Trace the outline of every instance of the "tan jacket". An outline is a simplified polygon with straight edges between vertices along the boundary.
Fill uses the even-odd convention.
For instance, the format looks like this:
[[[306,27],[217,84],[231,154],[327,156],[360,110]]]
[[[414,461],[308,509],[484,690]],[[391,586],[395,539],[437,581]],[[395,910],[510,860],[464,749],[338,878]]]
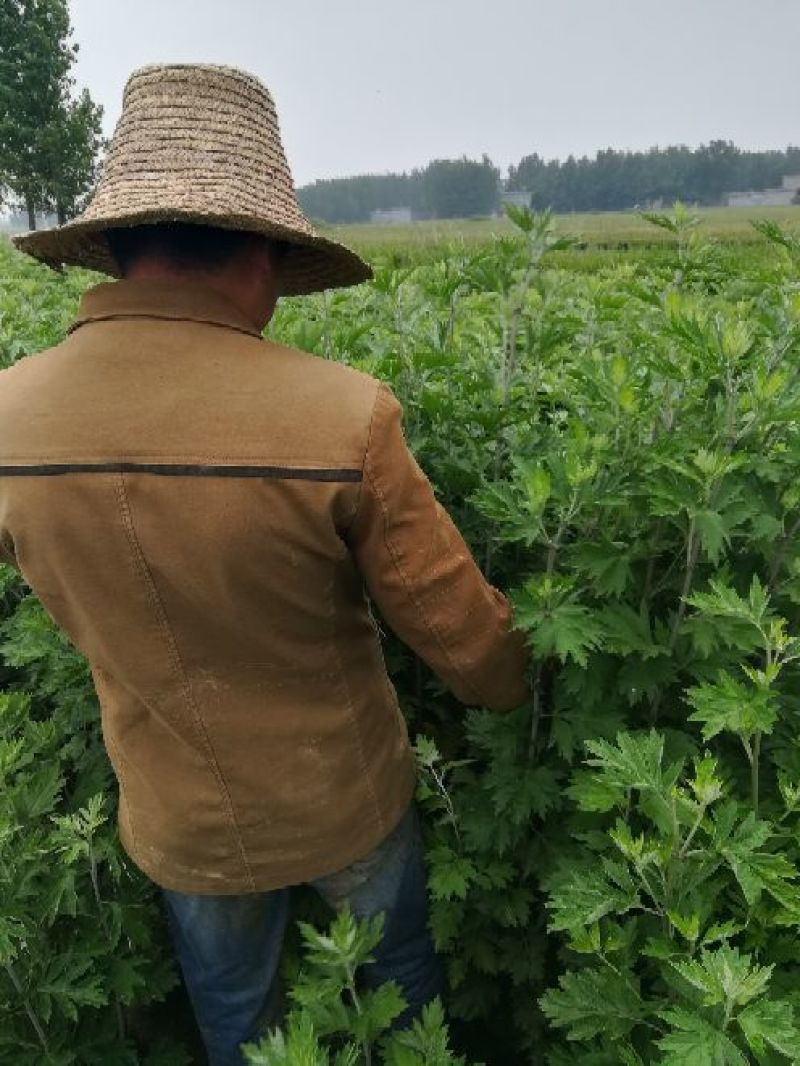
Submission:
[[[363,586],[393,629],[467,703],[507,710],[526,699],[523,647],[504,598],[486,582],[403,441],[400,406],[389,389],[364,373],[265,341],[237,308],[208,287],[123,281],[90,289],[64,342],[0,373],[0,560],[16,565],[54,619],[89,660],[101,706],[104,739],[119,782],[121,843],[137,865],[158,885],[184,892],[225,893],[265,890],[322,876],[363,856],[393,829],[413,794],[414,769],[406,732]]]

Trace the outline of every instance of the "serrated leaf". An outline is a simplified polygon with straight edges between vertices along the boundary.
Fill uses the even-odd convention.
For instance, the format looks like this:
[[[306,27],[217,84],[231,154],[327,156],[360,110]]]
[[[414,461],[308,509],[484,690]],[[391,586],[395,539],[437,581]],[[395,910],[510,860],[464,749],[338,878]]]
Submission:
[[[800,873],[784,854],[761,851],[771,834],[770,824],[757,820],[751,811],[739,825],[730,825],[730,819],[735,817],[735,808],[732,804],[719,811],[716,817],[716,847],[728,863],[741,888],[746,900],[752,907],[765,891],[782,906],[794,920],[800,921],[800,887],[795,883]]]
[[[533,631],[529,636],[529,641],[534,651],[542,658],[553,656],[564,660],[571,659],[580,665],[585,667],[588,661],[588,653],[600,644],[602,637],[602,627],[589,608],[576,604],[561,604],[539,617]],[[525,625],[524,615],[518,620],[521,625]]]
[[[546,906],[551,913],[550,928],[555,931],[578,930],[595,923],[608,914],[624,914],[639,904],[639,895],[633,884],[617,884],[603,871],[594,868],[587,870],[579,870],[563,876],[551,890]]]
[[[702,1004],[707,1007],[729,1004],[743,1006],[764,993],[767,988],[774,966],[763,967],[753,962],[751,956],[740,954],[737,948],[724,944],[716,949],[703,949],[698,958],[674,962],[673,967],[702,997]]]
[[[687,690],[687,700],[695,709],[688,720],[703,722],[702,736],[706,742],[724,730],[747,737],[757,732],[770,734],[778,718],[774,705],[774,696],[766,690],[738,681],[726,671],[720,671],[715,682],[706,682]]]
[[[597,592],[603,595],[619,596],[624,593],[631,579],[631,561],[627,545],[605,541],[586,541],[575,546],[572,552],[572,560],[575,566],[590,576]]]
[[[599,1035],[612,1039],[624,1038],[646,1015],[646,1009],[634,985],[607,969],[588,969],[568,973],[559,978],[559,988],[548,991],[539,1001],[543,1011],[553,1025],[566,1030],[568,1040],[590,1040]]]
[[[718,512],[709,510],[697,511],[693,516],[703,550],[712,564],[718,565],[723,548],[728,546],[730,542],[728,533],[722,517]]]
[[[664,654],[666,649],[654,642],[648,617],[626,604],[611,604],[601,612],[600,621],[604,631],[603,645],[605,650],[624,655],[638,653],[644,660]]]
[[[465,899],[470,887],[476,876],[476,868],[471,861],[459,855],[446,845],[438,845],[429,854],[430,868],[428,882],[433,897],[438,900]]]
[[[747,1060],[724,1032],[708,1022],[700,1015],[681,1008],[674,1008],[661,1012],[659,1016],[673,1027],[673,1031],[657,1041],[658,1047],[666,1053],[661,1061],[664,1066],[738,1066],[748,1066]]]
[[[611,783],[605,778],[587,770],[579,770],[575,774],[567,792],[581,810],[602,813],[625,805],[627,795],[625,790],[619,786]]]
[[[618,733],[615,745],[601,739],[586,742],[586,747],[592,757],[586,760],[609,786],[626,790],[634,789],[661,792],[673,784],[679,773],[679,767],[664,771],[662,765],[664,741],[662,736],[653,730],[649,734]]]
[[[800,1056],[800,1030],[795,1023],[792,1004],[784,1000],[772,1000],[763,998],[745,1007],[737,1016],[737,1022],[741,1028],[752,1050],[759,1055],[764,1055],[770,1048],[786,1056],[793,1061],[797,1061]]]

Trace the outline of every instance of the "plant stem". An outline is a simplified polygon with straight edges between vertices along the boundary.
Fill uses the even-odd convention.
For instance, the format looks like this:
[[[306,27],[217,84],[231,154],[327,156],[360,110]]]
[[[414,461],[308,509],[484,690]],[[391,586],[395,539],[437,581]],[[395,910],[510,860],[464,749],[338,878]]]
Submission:
[[[352,998],[357,1015],[361,1016],[363,1011],[356,988],[355,981],[355,976],[351,968],[347,964],[345,968],[346,976],[347,986]],[[365,1039],[362,1043],[362,1048],[364,1055],[365,1066],[371,1066],[372,1062],[371,1051],[371,1047]]]
[[[434,766],[430,766],[430,771],[436,785],[437,790],[444,800],[450,822],[460,849],[461,847],[461,840],[455,811],[450,794],[446,786],[443,776],[439,774]]]
[[[652,539],[650,549],[651,554],[648,560],[643,591],[640,603],[640,611],[644,611],[648,607],[653,591],[653,582],[655,567],[657,556],[657,549],[659,545],[663,523],[663,519],[659,519],[656,524],[655,530]]]
[[[798,517],[792,525],[789,530],[780,540],[778,549],[774,556],[767,585],[768,592],[772,595],[775,591],[778,577],[783,564],[788,546],[795,541],[797,535],[800,530],[800,517]]]
[[[45,1053],[49,1055],[49,1049],[44,1031],[17,976],[11,963],[7,962],[4,967],[14,988],[21,1000],[26,1013],[37,1035],[41,1046]]]
[[[94,898],[97,906],[101,927],[113,949],[115,945],[112,940],[111,933],[107,923],[100,894],[96,856],[90,838],[87,841],[90,870],[90,877],[92,885]],[[126,1025],[121,1003],[117,997],[114,997],[114,1007],[117,1026],[118,1036],[121,1041],[125,1039],[126,1031]]]
[[[502,349],[503,355],[501,385],[501,407],[507,408],[512,380],[517,367],[518,360],[517,337],[520,319],[525,305],[525,299],[534,276],[538,259],[531,257],[523,280],[518,288],[516,301],[510,297],[506,309],[506,320],[504,324]],[[496,483],[500,478],[505,451],[503,426],[497,438],[493,469],[493,479]],[[491,580],[493,557],[492,528],[488,530],[485,548],[485,559],[483,571],[487,580]]]
[[[687,851],[689,846],[701,824],[707,808],[706,804],[703,804],[698,815],[678,853],[678,858],[682,860],[686,858]]]
[[[668,646],[670,657],[674,653],[680,631],[688,606],[687,600],[693,581],[699,555],[700,540],[696,533],[695,519],[691,518],[686,547],[686,563],[684,577],[677,611],[672,626]],[[663,693],[659,690],[655,695],[651,704],[650,725],[655,726]]]
[[[541,663],[537,663],[534,678],[531,723],[527,759],[529,764],[533,762],[536,754],[536,745],[541,715],[541,684],[542,668]]]
[[[699,554],[700,541],[696,534],[695,519],[691,519],[686,550],[686,568],[677,612],[670,635],[669,648],[670,654],[673,653],[679,636],[679,631],[688,607],[687,600],[692,584]]]
[[[762,734],[758,732],[754,734],[752,750],[751,770],[752,801],[754,813],[758,816],[759,802],[759,766],[761,739]]]

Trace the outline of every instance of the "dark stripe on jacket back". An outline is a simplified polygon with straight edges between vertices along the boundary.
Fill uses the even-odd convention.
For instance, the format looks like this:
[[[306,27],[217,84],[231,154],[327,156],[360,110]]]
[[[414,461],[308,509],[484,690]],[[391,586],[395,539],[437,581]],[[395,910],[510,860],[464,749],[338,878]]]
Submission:
[[[53,463],[22,465],[0,465],[0,476],[55,476],[73,473],[141,473],[165,476],[256,478],[292,479],[325,482],[361,482],[363,473],[357,469],[280,467],[276,466],[232,465],[167,464],[124,462],[104,462],[100,463]]]

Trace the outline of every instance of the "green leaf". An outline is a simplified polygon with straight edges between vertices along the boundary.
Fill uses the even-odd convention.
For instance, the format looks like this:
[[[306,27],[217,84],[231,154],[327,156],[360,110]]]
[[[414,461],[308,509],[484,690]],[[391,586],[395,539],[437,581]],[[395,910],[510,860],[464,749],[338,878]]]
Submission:
[[[689,604],[709,615],[737,619],[757,626],[768,617],[768,597],[757,575],[753,575],[748,599],[744,599],[732,588],[721,581],[712,579],[709,583],[711,591],[705,593],[697,592],[686,599]]]
[[[724,1032],[707,1021],[700,1015],[681,1008],[672,1008],[659,1013],[660,1017],[673,1027],[673,1031],[656,1042],[665,1055],[661,1061],[664,1066],[740,1066],[748,1066],[747,1060]]]
[[[701,1003],[707,1007],[725,1005],[742,1006],[764,993],[769,983],[774,966],[763,967],[754,963],[750,955],[741,955],[738,949],[726,944],[716,949],[703,949],[698,958],[673,963],[673,968],[697,991],[701,993]]]
[[[604,540],[579,542],[573,549],[571,555],[574,565],[589,576],[597,592],[601,595],[622,596],[631,581],[631,560],[626,544]]]
[[[576,972],[569,972],[559,978],[559,988],[549,990],[539,1001],[543,1011],[553,1026],[567,1030],[567,1038],[576,1041],[589,1040],[601,1035],[611,1039],[618,1039],[627,1035],[646,1015],[646,1010],[633,980],[628,981],[606,969],[586,969]]]
[[[734,804],[719,811],[716,819],[715,846],[727,862],[736,878],[749,905],[754,906],[765,891],[784,908],[788,920],[800,923],[800,888],[796,883],[800,872],[785,854],[768,852],[761,850],[771,836],[771,829],[768,823],[757,820],[751,811],[739,825],[730,825],[731,818],[735,816]]]
[[[351,1032],[362,1043],[373,1044],[382,1034],[386,1032],[391,1024],[405,1009],[406,1003],[397,984],[391,981],[383,983],[378,989],[361,993],[361,1011],[353,1018]]]
[[[576,604],[563,604],[553,608],[538,619],[535,628],[528,638],[533,649],[542,658],[553,656],[563,659],[572,659],[580,665],[585,667],[588,661],[588,653],[599,645],[602,638],[602,625],[589,608]],[[525,625],[524,614],[519,620],[521,625]]]
[[[52,958],[35,992],[35,999],[44,1016],[48,1017],[54,1005],[64,1017],[74,1022],[78,1021],[78,1009],[84,1007],[102,1007],[109,1001],[108,989],[104,986],[100,973],[94,970],[93,958],[62,953]]]
[[[673,767],[666,771],[662,769],[664,738],[654,730],[646,734],[618,732],[615,745],[603,740],[587,741],[586,748],[593,757],[586,760],[587,765],[594,767],[601,779],[610,787],[627,791],[633,789],[657,792],[663,792],[674,784],[681,767]]]
[[[743,1032],[751,1049],[758,1055],[765,1055],[770,1048],[784,1055],[793,1061],[800,1059],[800,1030],[795,1023],[793,1005],[785,1000],[772,1000],[764,998],[750,1004],[738,1014],[737,1021]]]
[[[693,518],[700,538],[700,542],[707,557],[714,565],[718,564],[724,546],[728,547],[730,542],[728,533],[722,516],[714,510],[695,511]]]
[[[548,577],[529,581],[523,590],[513,593],[516,625],[527,632],[528,642],[535,653],[542,658],[556,657],[564,660],[571,659],[583,667],[587,664],[589,651],[599,646],[602,636],[602,625],[593,610],[577,602],[571,583]]]
[[[703,722],[702,737],[707,741],[723,731],[728,731],[747,738],[756,732],[770,734],[777,720],[777,713],[774,706],[775,695],[764,689],[735,680],[727,671],[721,670],[715,682],[705,682],[687,691],[687,700],[695,709],[688,720]]]
[[[430,869],[428,883],[433,897],[438,900],[465,899],[470,887],[476,877],[476,868],[471,861],[461,856],[446,844],[436,845],[429,854]]]
[[[278,1030],[258,1043],[243,1045],[242,1050],[247,1066],[329,1066],[330,1061],[327,1053],[320,1043],[310,1018],[301,1012],[294,1012],[289,1016],[286,1034]],[[358,1059],[354,1055],[348,1060],[354,1066]]]
[[[584,870],[575,870],[561,876],[552,886],[546,906],[551,913],[550,928],[555,931],[576,930],[592,925],[608,914],[625,914],[640,903],[638,891],[623,867],[609,864],[605,872],[595,867]],[[617,874],[616,881],[608,876],[609,871]]]
[[[581,810],[603,813],[611,810],[615,807],[624,807],[627,801],[627,794],[624,788],[609,782],[606,778],[585,770],[579,770],[575,774],[572,782],[567,789],[568,794]]]
[[[549,766],[525,766],[513,775],[503,766],[498,773],[487,774],[486,784],[490,788],[492,805],[497,815],[510,820],[513,825],[523,825],[529,823],[533,815],[542,816],[559,804],[562,797],[561,776]]]
[[[636,653],[646,660],[666,653],[666,648],[654,642],[648,616],[625,604],[612,604],[605,608],[600,616],[601,624],[604,630],[603,649],[619,654],[626,655]]]
[[[414,1020],[410,1028],[394,1033],[384,1047],[384,1066],[464,1066],[465,1061],[463,1057],[454,1055],[449,1048],[449,1036],[441,1003],[438,997],[422,1009],[421,1016]]]
[[[529,510],[534,514],[539,514],[544,508],[551,495],[551,478],[549,473],[544,467],[531,467],[525,473],[524,482]]]

